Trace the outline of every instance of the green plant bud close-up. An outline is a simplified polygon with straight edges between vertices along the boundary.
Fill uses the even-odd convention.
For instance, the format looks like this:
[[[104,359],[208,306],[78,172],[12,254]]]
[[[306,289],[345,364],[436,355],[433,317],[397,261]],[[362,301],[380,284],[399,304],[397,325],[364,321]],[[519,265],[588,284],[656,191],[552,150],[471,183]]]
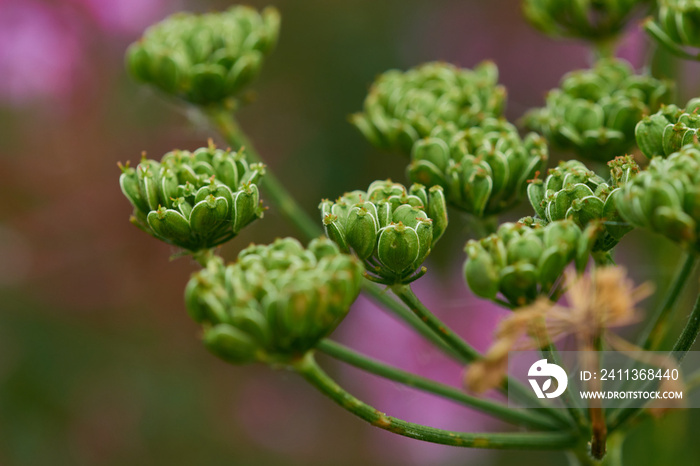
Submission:
[[[527,217],[516,223],[503,223],[496,233],[479,240],[470,240],[466,245],[467,259],[464,266],[464,273],[467,284],[475,295],[497,301],[501,300],[501,295],[512,308],[521,307],[531,303],[541,296],[550,296],[555,292],[561,276],[568,265],[575,262],[578,269],[584,268],[589,256],[592,246],[577,224],[571,219],[558,220],[545,224]]]
[[[126,56],[127,68],[136,80],[152,85],[161,91],[198,105],[204,105],[221,102],[240,93],[259,73],[264,57],[270,53],[276,44],[279,32],[280,16],[276,9],[269,7],[259,12],[252,8],[243,6],[235,6],[224,12],[201,14],[179,13],[171,16],[147,29],[142,38],[130,46]]]
[[[545,169],[548,158],[548,149],[545,139],[532,132],[522,139],[514,126],[503,119],[487,118],[478,125],[462,131],[453,124],[436,126],[429,136],[416,142],[411,153],[411,162],[407,169],[408,177],[414,182],[430,186],[439,185],[444,188],[448,203],[475,216],[486,216],[500,213],[513,206],[524,197],[528,181]]]
[[[658,157],[653,158],[648,168],[641,172],[622,188],[617,204],[620,215],[632,225],[642,227],[663,235],[678,243],[686,249],[696,253],[700,251],[700,147],[696,144],[684,146],[681,150],[670,155],[666,158]]]
[[[531,24],[544,33],[555,38],[563,37],[584,39],[596,43],[603,43],[617,38],[633,16],[641,7],[649,4],[649,0],[524,0],[523,5],[523,10],[526,17]]]
[[[256,182],[265,174],[264,164],[248,164],[243,152],[224,151],[211,145],[193,152],[176,150],[165,154],[160,162],[145,158],[135,167],[120,165],[122,172],[120,179],[122,191],[134,208],[131,222],[157,238],[191,252],[212,248],[229,240],[238,234],[244,227],[263,215],[262,203]]]
[[[672,53],[686,59],[700,60],[700,13],[700,3],[696,0],[659,0],[657,15],[645,21],[644,27],[650,36]]]
[[[526,126],[545,135],[550,142],[561,148],[573,151],[581,157],[605,162],[617,156],[623,155],[633,148],[635,141],[635,126],[645,116],[657,111],[664,104],[670,104],[674,94],[674,86],[670,81],[656,79],[648,75],[636,74],[629,63],[621,59],[602,59],[597,62],[592,69],[572,71],[563,77],[559,88],[550,91],[547,95],[545,107],[529,111],[523,118]]]
[[[240,253],[236,262],[227,265],[218,257],[210,259],[204,268],[193,275],[186,288],[185,295],[186,306],[191,317],[204,326],[204,343],[210,351],[224,360],[238,364],[255,362],[284,363],[292,358],[298,357],[314,347],[318,341],[332,332],[343,319],[359,293],[363,275],[363,266],[357,258],[340,252],[338,246],[325,237],[312,240],[306,249],[294,238],[277,239],[272,245],[251,245]]]
[[[365,100],[363,111],[352,116],[351,121],[371,144],[382,149],[395,150],[408,155],[417,141],[428,136],[439,123],[453,123],[458,129],[465,129],[475,125],[485,118],[501,116],[505,108],[506,89],[498,83],[498,69],[493,62],[484,62],[476,66],[473,70],[460,68],[444,62],[430,62],[406,71],[390,70],[379,76],[373,84]]]
[[[646,157],[651,158],[655,156],[666,156],[678,151],[685,145],[697,142],[697,132],[700,127],[700,116],[698,112],[700,105],[700,98],[692,98],[686,105],[685,109],[681,109],[674,105],[662,106],[659,111],[640,120],[635,128],[635,137],[640,150]]]
[[[623,221],[618,212],[616,204],[620,194],[620,189],[640,170],[631,156],[619,157],[608,163],[610,170],[610,178],[606,181],[589,169],[581,162],[574,160],[560,163],[558,167],[550,169],[544,180],[536,179],[531,181],[527,189],[528,197],[539,219],[547,223],[564,219],[572,219],[582,230],[595,221],[601,221],[602,228],[594,247],[594,251],[607,251],[613,248],[625,234],[632,230],[632,226]]]
[[[443,188],[439,185],[428,188],[416,183],[407,190],[403,185],[386,180],[373,182],[365,192],[359,190],[346,193],[334,202],[329,200],[322,201],[319,207],[326,234],[345,252],[354,252],[365,264],[368,278],[387,285],[411,283],[425,272],[420,266],[444,232],[448,224],[446,201]]]

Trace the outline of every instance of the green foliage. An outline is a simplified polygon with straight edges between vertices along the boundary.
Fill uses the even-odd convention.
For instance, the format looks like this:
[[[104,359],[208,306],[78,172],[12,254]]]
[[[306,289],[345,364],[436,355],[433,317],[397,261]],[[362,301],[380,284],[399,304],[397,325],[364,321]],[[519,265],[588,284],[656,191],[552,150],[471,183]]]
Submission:
[[[696,113],[700,107],[700,98],[694,98],[687,103],[685,109],[680,109],[675,105],[664,106],[656,113],[645,117],[636,125],[635,132],[636,141],[642,153],[649,158],[657,155],[666,156],[678,151],[684,146],[697,140],[697,132],[700,127],[700,116]]]
[[[430,62],[404,72],[396,70],[388,71],[379,76],[372,86],[364,104],[364,111],[352,116],[351,121],[362,133],[367,140],[378,148],[397,150],[409,155],[415,142],[422,138],[428,137],[437,125],[451,122],[459,129],[469,128],[488,117],[499,117],[504,110],[506,93],[505,88],[498,84],[498,68],[491,62],[483,62],[473,70],[458,68],[450,64],[441,62]]]
[[[618,209],[623,218],[635,226],[644,227],[661,234],[680,244],[691,251],[700,252],[700,147],[696,144],[686,146],[666,158],[656,157],[652,160],[647,170],[640,173],[622,188],[622,194],[618,199]]]
[[[211,259],[203,270],[194,274],[187,286],[185,296],[188,311],[193,319],[205,325],[204,342],[208,349],[221,358],[236,364],[255,362],[282,362],[302,354],[314,347],[319,340],[331,333],[342,320],[359,293],[362,279],[363,268],[359,260],[341,252],[333,242],[325,238],[312,240],[306,250],[295,238],[277,239],[272,245],[252,245],[241,252],[236,262],[226,266],[220,258]]]
[[[441,186],[434,186],[427,190],[423,185],[413,184],[408,191],[403,185],[386,180],[373,182],[366,191],[358,190],[346,193],[334,202],[325,200],[319,205],[326,233],[345,252],[353,251],[365,264],[369,277],[379,282],[391,285],[410,282],[420,277],[425,271],[418,269],[446,229],[448,223],[444,194]]]
[[[594,251],[607,251],[613,248],[624,235],[633,229],[624,223],[618,213],[616,203],[620,190],[640,169],[630,156],[616,158],[607,164],[611,170],[611,177],[607,182],[590,170],[581,162],[574,160],[560,163],[558,167],[549,170],[548,175],[544,180],[536,179],[531,182],[527,190],[529,199],[539,218],[549,222],[565,219],[571,219],[583,230],[592,222],[601,221],[603,228],[594,247]]]
[[[635,125],[645,115],[656,111],[663,104],[668,104],[673,96],[674,87],[672,83],[645,75],[636,74],[628,62],[618,59],[604,59],[598,61],[592,69],[573,71],[564,76],[559,89],[551,90],[547,96],[546,107],[529,111],[523,119],[527,126],[544,134],[550,141],[563,148],[574,150],[579,156],[600,161],[607,161],[630,150],[633,146]]]
[[[430,186],[439,185],[444,188],[448,202],[460,209],[478,216],[497,214],[511,207],[524,196],[528,180],[534,177],[546,167],[548,156],[546,141],[534,132],[521,139],[516,128],[503,119],[486,118],[479,125],[460,131],[455,124],[437,125],[427,138],[418,141],[414,144],[411,157],[412,161],[407,170],[411,181]]]
[[[132,223],[161,240],[193,252],[214,247],[234,237],[247,225],[263,215],[263,211],[256,183],[264,173],[264,166],[260,164],[248,164],[243,153],[220,150],[211,145],[191,152],[178,150],[165,154],[160,162],[145,158],[134,168],[120,165],[122,170],[120,181],[122,191],[134,208]]]
[[[267,8],[260,13],[250,7],[236,6],[225,12],[199,15],[178,13],[149,28],[141,39],[130,46],[127,52],[127,67],[135,79],[152,85],[164,92],[181,98],[192,103],[202,105],[220,102],[225,99],[236,95],[255,78],[260,70],[264,57],[269,54],[277,42],[280,20],[279,14],[275,8]]]
[[[648,4],[648,0],[524,0],[523,5],[523,10],[530,23],[541,31],[553,37],[567,37],[580,38],[598,42],[613,39],[622,32],[633,14],[641,5]]]
[[[572,219],[558,220],[546,224],[528,219],[524,219],[517,223],[503,223],[496,233],[479,240],[470,240],[465,247],[468,256],[463,269],[467,283],[475,295],[496,301],[499,291],[513,307],[518,307],[532,303],[537,297],[550,295],[568,264],[577,261],[578,268],[584,268],[593,245],[589,235],[583,233]]]

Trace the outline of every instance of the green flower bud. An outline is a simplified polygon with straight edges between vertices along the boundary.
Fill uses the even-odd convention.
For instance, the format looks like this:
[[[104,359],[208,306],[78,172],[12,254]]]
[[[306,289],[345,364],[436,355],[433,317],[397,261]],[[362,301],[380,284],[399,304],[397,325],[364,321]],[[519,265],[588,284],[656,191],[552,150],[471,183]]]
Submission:
[[[194,275],[186,287],[185,300],[189,313],[196,322],[204,324],[204,343],[211,352],[225,360],[237,364],[255,362],[280,363],[300,355],[314,347],[319,340],[330,334],[346,315],[350,306],[359,294],[363,270],[360,261],[349,255],[343,254],[333,242],[324,238],[313,240],[306,250],[296,239],[284,238],[266,246],[252,245],[241,252],[236,262],[226,266],[220,258],[211,259],[205,268]]]
[[[185,151],[174,151],[165,155],[160,162],[144,158],[137,167],[123,166],[120,184],[123,192],[134,208],[133,222],[145,231],[166,242],[193,252],[214,247],[230,239],[240,232],[242,228],[261,216],[263,212],[257,186],[253,183],[264,174],[264,166],[257,164],[248,165],[243,154],[217,149],[211,144],[208,148],[201,148],[192,153]]]
[[[220,102],[236,95],[258,75],[264,56],[270,53],[277,40],[279,28],[279,12],[270,6],[260,13],[249,7],[235,6],[224,12],[198,15],[178,13],[149,28],[141,39],[130,46],[126,56],[127,67],[134,78],[194,104],[203,105]]]
[[[658,16],[654,19],[650,18],[644,24],[646,31],[663,46],[673,53],[684,58],[696,60],[700,59],[697,51],[688,50],[689,47],[700,47],[700,4],[695,0],[659,0],[658,5]]]
[[[420,251],[419,238],[415,229],[407,228],[402,222],[385,227],[380,234],[377,246],[379,261],[394,274],[401,277],[406,272],[413,273],[415,270],[414,264],[417,260]]]
[[[678,151],[684,146],[697,141],[697,132],[700,127],[700,116],[697,112],[698,104],[698,99],[691,99],[686,106],[686,109],[680,109],[674,105],[663,106],[657,113],[645,117],[636,125],[635,136],[639,147],[643,154],[649,158],[659,155],[666,156]]]
[[[364,104],[364,111],[352,116],[351,121],[371,144],[383,149],[398,150],[408,155],[417,141],[428,136],[439,123],[452,123],[459,128],[471,127],[487,117],[500,116],[504,111],[506,91],[504,87],[497,84],[498,70],[492,62],[483,62],[473,70],[461,69],[443,62],[430,62],[404,72],[390,70],[379,76],[372,86]]]
[[[438,185],[443,187],[449,203],[460,209],[478,216],[497,214],[511,207],[521,200],[525,193],[528,180],[534,178],[545,168],[548,158],[547,146],[543,138],[533,133],[522,139],[513,125],[502,119],[486,118],[478,126],[459,131],[454,124],[441,125],[435,128],[430,137],[418,141],[413,147],[410,164],[407,169],[408,176],[412,181],[428,185]]]
[[[524,118],[525,125],[545,135],[549,141],[565,149],[573,150],[582,157],[603,161],[609,160],[630,150],[634,143],[635,127],[642,117],[658,110],[662,104],[669,103],[673,95],[673,85],[670,81],[658,80],[650,76],[635,74],[628,62],[618,59],[598,60],[593,69],[575,71],[565,75],[559,88],[549,92],[546,101],[546,107],[529,111]]]
[[[465,278],[470,288],[476,295],[498,301],[498,292],[514,307],[524,306],[534,301],[539,296],[545,296],[551,293],[556,282],[568,265],[576,260],[581,238],[581,230],[572,220],[559,220],[543,225],[530,218],[516,223],[506,223],[501,225],[496,233],[479,240],[471,240],[466,244],[467,260],[464,267]]]
[[[347,223],[348,227],[347,232],[347,238],[349,243],[353,245],[353,248],[360,259],[365,260],[371,256],[377,244],[377,237],[379,228],[377,216],[369,212],[376,211],[376,207],[370,203],[365,203],[367,207],[359,205],[352,208],[348,216]]]
[[[446,200],[444,190],[439,186],[432,186],[429,190],[428,195],[425,199],[428,206],[428,216],[432,221],[432,242],[435,243],[441,238],[447,227],[448,223]]]
[[[493,300],[496,296],[499,290],[499,267],[494,264],[494,257],[488,253],[486,249],[477,242],[467,243],[466,250],[469,258],[464,265],[464,273],[469,286],[477,296]]]
[[[240,190],[236,192],[233,201],[233,210],[232,215],[233,223],[232,228],[234,233],[238,234],[242,229],[253,221],[261,216],[259,191],[257,186],[251,182],[247,182],[241,186]]]
[[[632,225],[644,227],[666,236],[689,250],[700,251],[700,177],[700,149],[697,144],[683,146],[680,151],[669,155],[666,159],[659,157],[653,158],[647,170],[641,172],[622,187],[622,192],[616,198],[617,209],[622,217]]]
[[[548,175],[544,180],[532,180],[527,191],[529,200],[538,216],[546,223],[564,219],[571,219],[582,231],[592,222],[602,221],[603,226],[593,249],[595,251],[606,251],[612,248],[632,227],[621,219],[617,210],[616,202],[620,189],[640,169],[630,156],[616,158],[608,163],[612,178],[607,182],[586,167],[583,163],[575,160],[560,163],[558,167],[549,170]]]
[[[254,362],[258,359],[258,343],[246,333],[230,325],[224,324],[220,324],[205,329],[203,341],[205,345],[213,354],[230,363],[235,364],[248,364]]]
[[[538,29],[548,35],[555,37],[580,38],[595,42],[601,42],[614,39],[620,34],[639,7],[647,3],[647,0],[608,0],[604,1],[588,0],[524,0],[523,7],[526,18]]]
[[[423,185],[413,184],[408,191],[403,185],[386,180],[373,182],[366,191],[355,191],[346,193],[335,202],[324,200],[319,207],[327,236],[336,243],[342,251],[348,252],[352,250],[365,264],[368,278],[389,285],[411,282],[423,275],[424,269],[419,268],[445,230],[448,222],[443,188],[436,185],[427,190]]]

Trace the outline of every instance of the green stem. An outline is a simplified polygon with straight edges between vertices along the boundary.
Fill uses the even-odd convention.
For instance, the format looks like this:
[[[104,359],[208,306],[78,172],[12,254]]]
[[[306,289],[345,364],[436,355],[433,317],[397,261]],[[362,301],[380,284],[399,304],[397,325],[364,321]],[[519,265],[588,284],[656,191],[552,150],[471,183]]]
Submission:
[[[609,58],[614,58],[616,53],[618,42],[618,37],[613,37],[615,38],[593,41],[593,55],[594,61]]]
[[[530,411],[510,408],[504,404],[481,398],[470,396],[460,390],[396,368],[360,354],[338,343],[326,339],[321,341],[317,346],[318,350],[330,356],[367,372],[456,402],[492,415],[510,423],[548,430],[556,430],[562,428],[561,424],[554,422],[549,418]]]
[[[695,267],[697,260],[697,255],[690,253],[686,253],[686,257],[673,280],[671,286],[668,290],[660,306],[654,313],[654,317],[649,322],[647,326],[642,333],[639,340],[639,345],[645,350],[654,351],[658,348],[667,332],[668,328],[675,305]]]
[[[609,436],[608,441],[608,452],[606,456],[603,461],[603,466],[623,466],[623,445],[625,437],[623,432],[618,432],[614,434]]]
[[[699,293],[686,325],[681,333],[674,346],[671,354],[680,364],[687,353],[692,347],[700,331],[700,293]]]
[[[363,290],[376,302],[387,309],[419,334],[438,348],[445,354],[454,359],[462,363],[469,362],[454,350],[429,328],[412,312],[401,303],[392,298],[386,291],[379,286],[367,280],[363,281]]]
[[[419,318],[436,334],[449,346],[461,356],[465,362],[470,362],[478,359],[481,357],[480,353],[455,333],[445,324],[426,308],[413,292],[409,285],[395,285],[390,288],[415,314]]]
[[[390,288],[424,323],[450,347],[467,362],[472,362],[482,357],[480,353],[455,333],[445,324],[426,308],[413,292],[409,285],[395,285]],[[507,378],[504,384],[501,388],[503,392],[508,393],[508,388],[510,387],[512,394],[522,399],[536,402],[553,417],[564,422],[570,422],[570,419],[559,410],[542,404],[540,400],[536,398],[531,390],[514,380]]]
[[[276,206],[281,212],[303,235],[309,239],[317,237],[323,234],[318,222],[313,221],[309,215],[296,203],[290,194],[277,178],[271,170],[267,170],[265,175],[260,180],[260,184],[272,204]],[[228,143],[237,151],[244,147],[249,161],[262,164],[263,160],[251,142],[240,128],[231,111],[223,106],[216,106],[206,110],[209,118]]]
[[[616,264],[614,260],[610,251],[600,252],[593,252],[592,255],[594,262],[597,267],[615,266]]]
[[[658,349],[666,334],[677,302],[687,281],[691,275],[697,261],[697,256],[691,253],[687,253],[684,261],[673,280],[671,285],[663,299],[661,304],[654,313],[654,317],[649,322],[639,338],[639,344],[644,350],[653,351]],[[611,424],[617,426],[617,416],[627,412],[628,416],[634,414],[633,408],[628,408],[623,405],[612,412],[610,419],[616,423]],[[624,389],[631,383],[627,380],[622,388]]]
[[[193,259],[198,262],[201,267],[205,268],[210,259],[214,257],[214,249],[203,249],[192,254]]]
[[[456,432],[444,430],[409,422],[386,415],[373,407],[356,398],[342,388],[321,369],[314,360],[313,354],[310,352],[302,358],[296,361],[292,367],[322,393],[331,399],[337,404],[372,425],[402,436],[438,444],[464,447],[498,449],[528,449],[532,450],[557,449],[565,449],[570,447],[575,443],[576,437],[568,432],[514,433],[476,433]]]
[[[700,295],[699,293],[686,325],[681,333],[672,350],[671,356],[680,364],[688,351],[690,350],[700,332]],[[643,407],[635,407],[631,408],[620,408],[612,413],[608,426],[610,432],[618,428],[629,419],[637,415],[642,411]]]
[[[469,230],[474,233],[475,239],[481,239],[495,233],[498,228],[498,217],[495,215],[481,217],[470,214],[467,214],[466,219]]]
[[[600,461],[593,458],[590,454],[590,447],[588,443],[581,443],[574,449],[570,452],[569,461],[571,466],[623,466],[622,455],[622,450],[624,439],[624,433],[618,432],[608,438],[608,451],[605,457]]]
[[[555,364],[561,367],[564,367],[556,347],[543,326],[542,331],[538,333],[537,337],[538,343],[544,356]],[[569,389],[571,387],[567,387],[562,396],[563,401],[569,413],[576,423],[581,429],[588,429],[588,421],[585,417],[582,411],[573,398]]]
[[[700,371],[699,369],[686,378],[685,387],[686,393],[689,393],[700,387]]]

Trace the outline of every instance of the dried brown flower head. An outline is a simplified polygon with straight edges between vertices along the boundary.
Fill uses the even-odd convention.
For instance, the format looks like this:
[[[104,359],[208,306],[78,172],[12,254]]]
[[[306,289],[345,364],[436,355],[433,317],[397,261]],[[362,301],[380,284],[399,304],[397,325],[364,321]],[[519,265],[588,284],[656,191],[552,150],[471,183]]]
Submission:
[[[566,306],[554,303],[543,297],[528,306],[518,309],[501,322],[496,330],[494,342],[483,358],[471,364],[465,374],[465,384],[472,392],[481,393],[497,386],[503,378],[507,370],[507,359],[509,351],[537,349],[547,340],[555,341],[569,335],[576,335],[580,350],[592,349],[591,345],[593,340],[604,336],[606,329],[628,325],[639,320],[636,304],[652,293],[652,287],[646,283],[636,287],[632,281],[627,277],[625,269],[620,267],[597,268],[593,273],[578,277],[572,273],[567,274]]]

